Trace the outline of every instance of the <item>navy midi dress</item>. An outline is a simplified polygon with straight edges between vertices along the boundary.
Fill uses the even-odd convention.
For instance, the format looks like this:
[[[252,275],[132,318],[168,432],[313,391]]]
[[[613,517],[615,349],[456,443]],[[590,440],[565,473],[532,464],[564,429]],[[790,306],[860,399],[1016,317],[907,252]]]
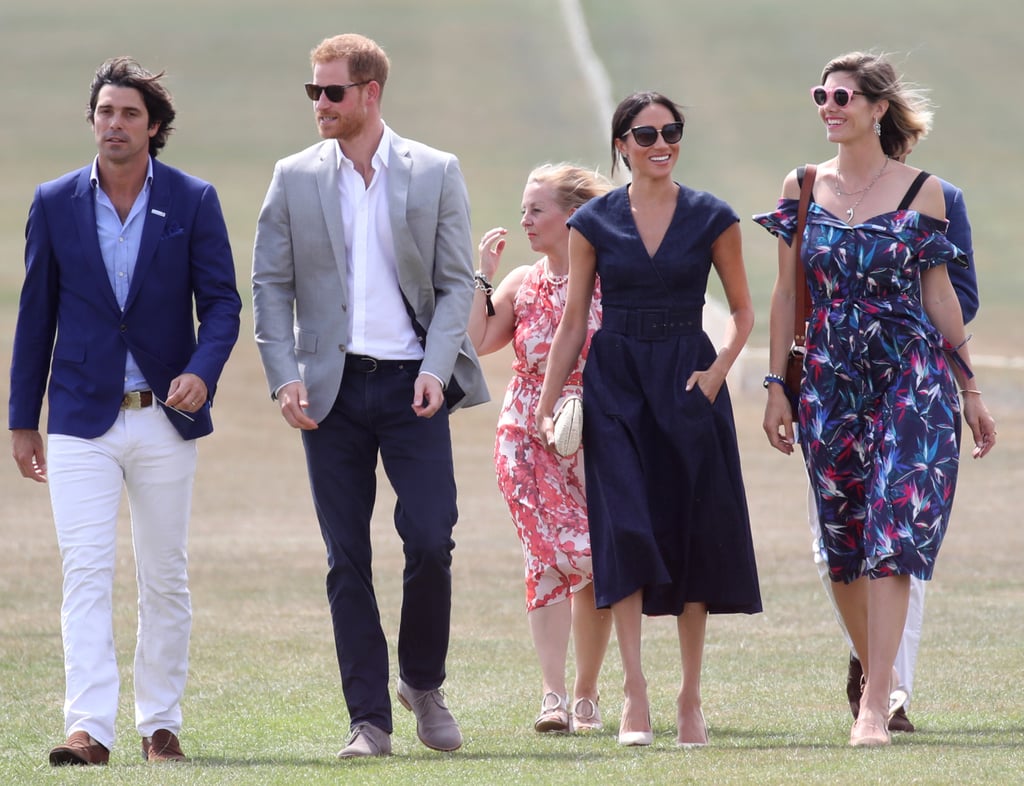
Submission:
[[[681,614],[685,602],[706,602],[709,613],[758,613],[762,607],[731,403],[724,383],[713,405],[697,386],[686,392],[685,384],[692,371],[709,367],[717,352],[702,327],[702,312],[715,239],[740,218],[727,204],[712,195],[680,186],[674,217],[653,259],[647,252],[632,217],[626,186],[581,206],[567,222],[593,245],[602,289],[603,325],[594,335],[584,373],[584,428],[585,466],[596,601],[604,608],[642,589],[645,615]]]

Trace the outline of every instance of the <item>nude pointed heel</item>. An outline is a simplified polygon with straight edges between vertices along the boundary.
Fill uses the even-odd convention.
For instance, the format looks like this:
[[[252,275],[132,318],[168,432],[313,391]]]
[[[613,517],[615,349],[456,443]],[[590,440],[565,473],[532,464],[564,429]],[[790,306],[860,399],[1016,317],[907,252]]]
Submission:
[[[622,731],[621,728],[618,734],[618,744],[622,746],[649,746],[653,744],[654,737],[652,728],[646,731]],[[649,712],[648,714],[648,726],[652,727]]]
[[[702,710],[701,709],[700,714],[705,738],[703,742],[687,742],[677,739],[676,746],[681,749],[693,749],[705,747],[709,744],[710,739],[710,735],[708,726]]]

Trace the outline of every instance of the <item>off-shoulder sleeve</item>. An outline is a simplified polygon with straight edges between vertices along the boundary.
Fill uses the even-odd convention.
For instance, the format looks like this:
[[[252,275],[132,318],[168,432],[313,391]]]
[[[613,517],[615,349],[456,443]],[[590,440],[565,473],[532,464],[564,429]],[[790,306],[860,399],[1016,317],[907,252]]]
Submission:
[[[784,240],[788,245],[792,245],[792,241],[797,225],[798,200],[789,198],[781,198],[775,211],[767,213],[753,215],[753,220],[774,235]]]
[[[966,268],[969,263],[969,257],[965,251],[954,244],[945,234],[948,226],[948,221],[939,219],[913,211],[905,211],[897,216],[896,221],[917,221],[912,231],[908,232],[911,249],[920,260],[922,269],[928,269],[941,264],[953,264]]]

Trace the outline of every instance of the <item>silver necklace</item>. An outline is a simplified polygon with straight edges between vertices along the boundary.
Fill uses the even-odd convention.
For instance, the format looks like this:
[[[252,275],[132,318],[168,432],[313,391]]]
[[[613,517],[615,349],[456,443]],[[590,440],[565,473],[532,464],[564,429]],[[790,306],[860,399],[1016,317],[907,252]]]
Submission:
[[[840,183],[841,172],[837,169],[835,192],[837,196],[854,196],[862,193],[868,189],[866,187],[855,191],[847,192],[841,190]]]
[[[861,195],[853,205],[846,210],[847,219],[848,223],[852,223],[855,210],[861,203],[871,189],[880,178],[885,170],[890,159],[886,155],[883,165],[868,185],[863,189],[846,194],[840,191],[840,178],[841,174],[837,163],[836,182],[836,196],[852,196],[857,194]]]

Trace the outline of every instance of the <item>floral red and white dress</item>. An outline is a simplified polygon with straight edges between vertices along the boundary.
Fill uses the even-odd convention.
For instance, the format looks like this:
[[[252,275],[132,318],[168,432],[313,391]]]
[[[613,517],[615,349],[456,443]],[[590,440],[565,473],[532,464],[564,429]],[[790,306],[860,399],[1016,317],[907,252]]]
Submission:
[[[582,450],[570,457],[561,457],[546,450],[537,436],[534,414],[540,393],[551,343],[564,309],[568,278],[548,275],[545,258],[532,266],[514,298],[515,329],[512,344],[515,356],[512,378],[508,386],[497,425],[495,459],[498,486],[508,506],[524,552],[527,611],[568,599],[569,593],[585,587],[592,579],[592,563],[586,504]],[[600,290],[597,284],[590,313],[588,336],[579,362],[567,379],[563,395],[582,392],[582,370],[592,336],[601,323]]]

